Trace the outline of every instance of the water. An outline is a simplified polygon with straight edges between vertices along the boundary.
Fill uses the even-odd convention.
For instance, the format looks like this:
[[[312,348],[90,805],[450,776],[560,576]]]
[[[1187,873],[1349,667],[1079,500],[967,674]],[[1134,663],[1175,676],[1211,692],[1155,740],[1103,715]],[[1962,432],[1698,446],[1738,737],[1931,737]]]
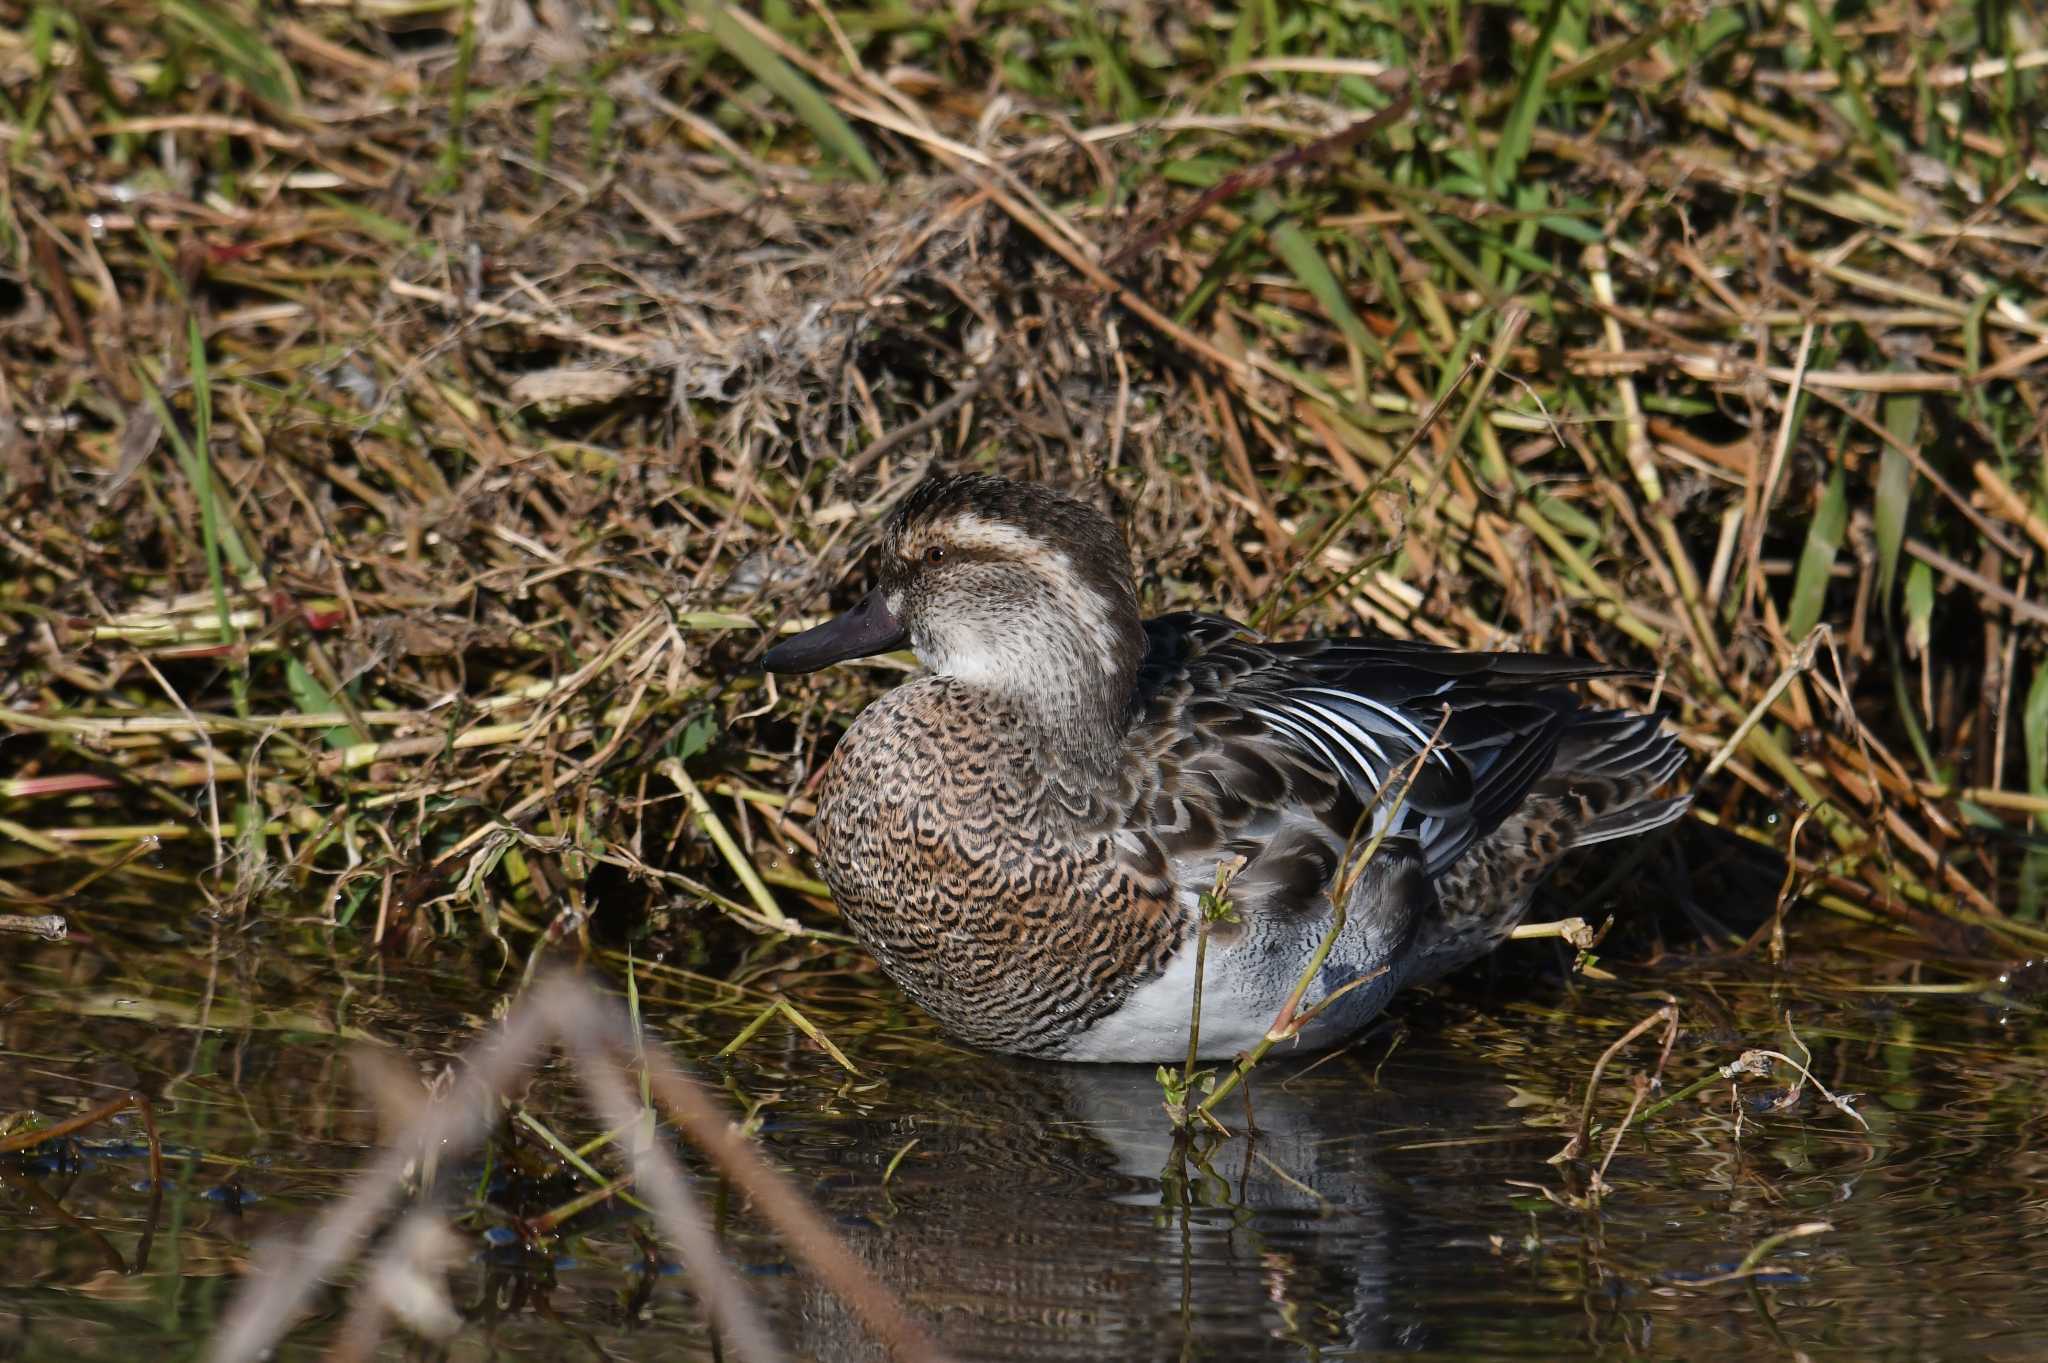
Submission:
[[[666,970],[643,974],[642,1001],[654,1036],[756,1118],[762,1145],[957,1357],[1028,1360],[1345,1358],[2036,1359],[2048,1356],[2048,1030],[2023,991],[1914,992],[1914,972],[1879,938],[1810,945],[1786,969],[1676,957],[1602,983],[1532,975],[1551,949],[1519,946],[1492,971],[1398,1006],[1395,1027],[1322,1064],[1276,1063],[1251,1085],[1256,1138],[1218,1144],[1204,1165],[1177,1157],[1151,1071],[1009,1062],[953,1050],[866,976],[799,970],[789,997],[833,1037],[859,1073],[849,1074],[789,1025],[773,1022],[727,1062],[712,1057],[761,1005]],[[157,1233],[142,1271],[130,1273],[151,1199],[131,1113],[87,1131],[66,1155],[0,1164],[0,1359],[196,1358],[243,1272],[345,1190],[379,1135],[348,1058],[358,1038],[376,1038],[424,1077],[447,1067],[510,987],[488,959],[369,969],[353,943],[224,951],[174,931],[156,941],[0,942],[0,1108],[56,1120],[130,1086],[152,1094],[171,1156]],[[685,1360],[715,1356],[686,1277],[647,1270],[647,1223],[602,1208],[550,1243],[528,1247],[508,1228],[579,1190],[531,1140],[498,1150],[491,1203],[462,1198],[453,1297],[466,1322],[445,1347],[387,1338],[379,1358]],[[1804,1054],[1817,1081],[1853,1102],[1869,1131],[1790,1079],[1718,1081],[1624,1136],[1595,1206],[1586,1185],[1661,1035],[1645,1035],[1608,1066],[1593,1162],[1556,1166],[1597,1058],[1669,994],[1682,1020],[1662,1093],[1711,1073],[1751,1046]],[[719,1208],[726,1248],[793,1358],[879,1357],[853,1317],[817,1287],[731,1191],[693,1163]],[[557,1063],[524,1096],[535,1115],[577,1140],[598,1133]],[[353,1296],[329,1292],[280,1356],[323,1357]],[[1779,1244],[1751,1276],[1717,1282],[1767,1238],[1813,1222],[1830,1228]],[[1233,1133],[1249,1124],[1235,1096],[1221,1110]]]

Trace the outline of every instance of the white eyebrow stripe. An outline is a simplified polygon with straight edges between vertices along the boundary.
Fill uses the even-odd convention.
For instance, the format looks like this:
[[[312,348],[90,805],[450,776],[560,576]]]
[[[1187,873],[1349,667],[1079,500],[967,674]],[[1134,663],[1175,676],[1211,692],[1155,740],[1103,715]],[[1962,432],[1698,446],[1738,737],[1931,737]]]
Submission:
[[[1101,671],[1114,675],[1120,667],[1119,631],[1112,604],[1081,579],[1070,554],[1028,530],[1002,521],[988,519],[968,513],[937,523],[931,532],[932,540],[941,545],[1002,556],[1037,569],[1058,597],[1059,604],[1080,627],[1085,643]]]
[[[934,526],[933,535],[938,541],[962,548],[996,552],[1022,557],[1045,555],[1049,549],[1047,541],[1017,526],[973,516],[961,516]]]

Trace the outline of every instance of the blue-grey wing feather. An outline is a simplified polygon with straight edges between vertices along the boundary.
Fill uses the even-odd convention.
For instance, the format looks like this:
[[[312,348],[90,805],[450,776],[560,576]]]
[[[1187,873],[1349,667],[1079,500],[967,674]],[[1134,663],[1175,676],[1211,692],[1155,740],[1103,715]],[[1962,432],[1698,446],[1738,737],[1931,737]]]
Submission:
[[[1386,836],[1412,842],[1428,878],[1437,878],[1514,813],[1565,757],[1575,775],[1642,786],[1667,778],[1683,755],[1649,716],[1584,709],[1566,684],[1623,671],[1583,660],[1541,654],[1465,652],[1396,639],[1347,639],[1273,643],[1222,617],[1184,613],[1147,621],[1148,648],[1133,703],[1150,710],[1149,723],[1185,731],[1170,810],[1174,827],[1228,837],[1277,792],[1310,784],[1315,773],[1334,780],[1338,789],[1310,802],[1342,843],[1391,821]],[[1411,773],[1403,791],[1385,789],[1402,772]],[[1208,808],[1189,813],[1188,800]]]

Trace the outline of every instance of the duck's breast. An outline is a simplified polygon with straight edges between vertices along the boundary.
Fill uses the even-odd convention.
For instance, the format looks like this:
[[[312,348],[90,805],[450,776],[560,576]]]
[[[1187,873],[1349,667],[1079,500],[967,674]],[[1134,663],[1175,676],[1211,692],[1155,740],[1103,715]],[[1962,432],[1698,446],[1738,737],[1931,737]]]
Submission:
[[[1061,816],[1028,740],[945,678],[933,677],[900,687],[868,707],[844,736],[821,786],[817,827],[821,869],[849,926],[904,991],[962,1040],[988,1048],[1039,1054],[1056,1051],[1075,1030],[1121,1003],[1131,990],[1164,970],[1183,929],[1167,860],[1154,839],[1130,831],[1077,827]]]

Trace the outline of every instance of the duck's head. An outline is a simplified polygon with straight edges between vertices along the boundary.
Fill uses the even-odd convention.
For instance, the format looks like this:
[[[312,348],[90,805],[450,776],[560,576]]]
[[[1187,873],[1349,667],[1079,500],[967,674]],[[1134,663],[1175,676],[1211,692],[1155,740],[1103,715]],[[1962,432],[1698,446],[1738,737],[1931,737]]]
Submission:
[[[878,585],[851,612],[775,645],[762,660],[771,672],[804,672],[909,645],[931,672],[989,689],[1053,703],[1075,704],[1077,689],[1101,698],[1107,708],[1121,710],[1145,648],[1129,555],[1116,525],[1099,510],[1043,486],[971,475],[927,478],[893,511],[882,538]]]

